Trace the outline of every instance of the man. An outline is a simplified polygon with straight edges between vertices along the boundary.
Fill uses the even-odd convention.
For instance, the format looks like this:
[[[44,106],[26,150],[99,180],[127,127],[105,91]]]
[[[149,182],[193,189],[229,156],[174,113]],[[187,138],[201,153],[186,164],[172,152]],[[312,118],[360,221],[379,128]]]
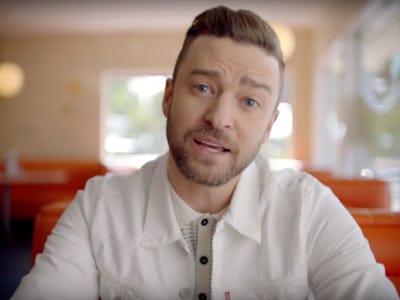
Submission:
[[[66,210],[47,242],[44,253],[38,256],[34,269],[23,279],[13,299],[136,299],[307,299],[397,299],[395,289],[375,260],[368,245],[356,223],[330,191],[310,176],[292,171],[271,172],[266,161],[258,154],[260,146],[266,141],[278,113],[276,109],[282,89],[284,66],[277,38],[269,25],[256,15],[245,10],[233,11],[222,6],[204,12],[196,18],[188,31],[171,79],[167,80],[162,110],[167,118],[167,137],[171,151],[131,175],[98,177],[91,180]]]

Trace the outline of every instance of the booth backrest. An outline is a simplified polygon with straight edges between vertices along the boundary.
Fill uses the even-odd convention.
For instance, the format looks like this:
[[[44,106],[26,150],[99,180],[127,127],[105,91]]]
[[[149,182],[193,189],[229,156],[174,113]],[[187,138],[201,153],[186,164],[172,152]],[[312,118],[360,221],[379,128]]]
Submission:
[[[32,265],[35,261],[36,255],[43,252],[45,243],[54,226],[55,226],[59,218],[67,206],[69,202],[59,201],[61,202],[55,202],[45,205],[41,208],[39,212],[36,216],[34,222],[33,236],[32,243]]]
[[[387,181],[372,179],[366,179],[356,178],[352,179],[331,177],[318,178],[322,183],[329,187],[332,191],[347,208],[377,208],[390,209],[391,199],[390,185]]]
[[[108,171],[104,165],[97,161],[71,160],[45,160],[21,159],[19,163],[22,170],[33,171],[59,170],[64,172],[67,178],[66,182],[60,183],[50,183],[32,184],[32,183],[13,185],[11,187],[11,214],[12,218],[21,219],[34,219],[41,206],[56,201],[71,201],[78,190],[83,188],[87,180],[92,177],[98,175],[104,175]],[[1,163],[0,167],[5,168]]]
[[[308,168],[304,167],[300,170],[307,173],[315,177],[320,180],[321,179],[327,178],[328,179],[334,177],[333,173],[327,170],[310,168]]]
[[[400,212],[392,212],[387,210],[375,209],[350,209],[351,213],[361,228],[365,236],[368,240],[371,248],[378,262],[382,263],[385,266],[386,274],[396,287],[400,296]]]
[[[97,175],[102,175],[107,173],[107,169],[104,165],[97,161],[73,160],[21,160],[20,163],[21,169],[26,170],[62,170],[66,172],[68,176],[68,180],[66,184],[69,188],[75,190],[83,188],[86,181],[90,178]]]

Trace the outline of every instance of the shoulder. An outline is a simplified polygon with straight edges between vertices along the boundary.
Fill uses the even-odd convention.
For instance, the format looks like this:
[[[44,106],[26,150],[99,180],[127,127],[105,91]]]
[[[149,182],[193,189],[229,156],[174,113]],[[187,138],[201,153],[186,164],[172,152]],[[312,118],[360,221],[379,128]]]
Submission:
[[[105,194],[115,193],[119,193],[126,190],[135,190],[148,189],[153,177],[157,170],[163,162],[163,156],[153,161],[146,163],[141,169],[136,171],[129,174],[115,174],[109,173],[105,175],[101,176],[96,176],[88,180],[85,186],[84,190],[90,192]]]
[[[158,180],[154,176],[166,177],[166,172],[162,171],[164,161],[163,156],[157,159],[146,164],[139,170],[130,174],[109,174],[94,177],[88,180],[83,190],[78,191],[74,201],[78,203],[81,208],[89,215],[93,215],[101,209],[123,210],[127,207],[133,206],[137,208],[144,207],[148,198],[148,194]]]
[[[306,194],[308,195],[316,193],[329,193],[329,190],[319,181],[314,177],[307,173],[288,168],[281,170],[271,170],[268,162],[263,156],[258,156],[255,160],[255,164],[258,170],[258,175],[260,183],[264,190],[268,190],[269,193],[277,193],[288,196],[293,195],[302,195]]]
[[[309,174],[304,172],[291,169],[287,169],[276,171],[270,169],[266,160],[257,158],[255,162],[258,169],[259,178],[260,182],[262,203],[270,210],[282,210],[283,212],[294,211],[310,214],[317,211],[324,211],[325,209],[338,210],[342,210],[340,202],[330,189],[324,185],[317,179]]]
[[[329,192],[325,186],[314,177],[304,172],[291,169],[286,169],[279,171],[271,171],[269,177],[270,183],[270,187],[287,195],[305,195],[309,196],[313,195],[315,196],[325,194]]]

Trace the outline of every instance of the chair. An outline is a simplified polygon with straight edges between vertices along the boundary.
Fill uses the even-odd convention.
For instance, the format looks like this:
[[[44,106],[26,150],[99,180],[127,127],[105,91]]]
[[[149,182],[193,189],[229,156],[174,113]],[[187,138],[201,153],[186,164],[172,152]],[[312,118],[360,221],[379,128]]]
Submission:
[[[69,203],[70,202],[64,201],[60,201],[58,202],[53,202],[42,206],[39,212],[36,216],[34,222],[33,236],[32,249],[32,257],[31,259],[33,265],[35,261],[36,255],[43,252],[45,243],[48,236],[57,222],[62,213]]]

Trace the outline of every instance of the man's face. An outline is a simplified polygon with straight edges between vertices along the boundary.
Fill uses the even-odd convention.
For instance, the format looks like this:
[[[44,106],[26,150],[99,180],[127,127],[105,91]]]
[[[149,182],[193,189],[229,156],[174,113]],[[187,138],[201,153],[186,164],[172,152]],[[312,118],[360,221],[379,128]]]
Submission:
[[[254,158],[258,152],[260,147],[267,139],[273,123],[278,115],[275,109],[278,97],[280,80],[278,63],[276,59],[257,46],[238,43],[229,38],[219,38],[208,36],[200,36],[191,44],[180,66],[175,79],[167,82],[163,103],[163,111],[167,119],[167,136],[172,156],[180,172],[187,178],[197,183],[213,186],[220,186],[238,175]]]

